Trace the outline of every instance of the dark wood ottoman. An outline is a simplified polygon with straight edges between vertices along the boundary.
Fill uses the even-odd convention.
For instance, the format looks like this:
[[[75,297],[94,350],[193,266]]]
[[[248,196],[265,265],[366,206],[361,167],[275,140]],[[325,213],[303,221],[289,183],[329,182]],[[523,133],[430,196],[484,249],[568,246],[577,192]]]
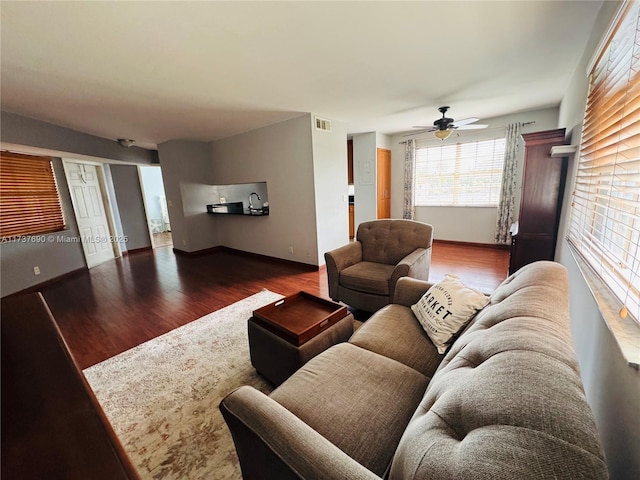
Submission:
[[[310,359],[332,346],[348,340],[353,333],[353,315],[349,314],[345,306],[317,297],[306,292],[301,292],[272,303],[254,311],[248,322],[248,332],[251,362],[258,372],[274,384],[278,386]]]

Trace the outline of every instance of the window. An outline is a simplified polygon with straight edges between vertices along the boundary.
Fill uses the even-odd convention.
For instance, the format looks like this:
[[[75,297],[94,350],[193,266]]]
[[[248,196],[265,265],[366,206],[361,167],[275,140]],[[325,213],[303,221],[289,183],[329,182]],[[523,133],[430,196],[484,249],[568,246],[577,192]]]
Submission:
[[[64,220],[52,166],[50,158],[24,155],[5,152],[0,152],[0,238],[5,239],[64,230]]]
[[[497,206],[499,200],[505,149],[505,138],[491,140],[436,146],[416,146],[415,203],[419,206]]]
[[[637,322],[640,318],[640,65],[640,2],[629,2],[624,8],[620,17],[590,73],[590,87],[582,135],[582,140],[573,196],[572,213],[568,239],[625,307],[621,311],[621,316],[631,315]]]

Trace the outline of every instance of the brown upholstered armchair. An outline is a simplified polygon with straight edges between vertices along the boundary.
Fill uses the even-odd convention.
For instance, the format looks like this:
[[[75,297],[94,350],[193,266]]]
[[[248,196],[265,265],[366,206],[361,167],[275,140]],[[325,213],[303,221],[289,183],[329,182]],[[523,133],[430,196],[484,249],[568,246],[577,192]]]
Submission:
[[[360,223],[358,228],[355,241],[325,254],[330,298],[336,301],[340,301],[356,309],[373,312],[388,304],[392,300],[396,281],[403,276],[407,276],[428,281],[428,276],[431,256],[432,236],[433,229],[431,225],[410,220],[396,220],[384,219]]]

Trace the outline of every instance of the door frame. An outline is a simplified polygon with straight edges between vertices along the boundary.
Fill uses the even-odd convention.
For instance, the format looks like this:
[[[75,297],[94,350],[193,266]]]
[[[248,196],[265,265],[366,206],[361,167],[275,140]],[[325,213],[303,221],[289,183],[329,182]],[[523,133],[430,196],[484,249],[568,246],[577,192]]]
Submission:
[[[63,168],[67,184],[67,188],[71,197],[74,194],[71,192],[70,181],[66,166],[68,164],[79,164],[95,166],[96,168],[98,183],[107,221],[108,233],[112,240],[117,237],[112,206],[110,199],[107,193],[106,181],[102,162],[98,162],[68,158],[62,158]],[[109,241],[115,258],[122,257],[122,252],[118,241]],[[78,220],[75,205],[71,202],[72,209],[78,226]],[[83,255],[88,266],[82,235],[80,235],[80,240],[83,245]]]

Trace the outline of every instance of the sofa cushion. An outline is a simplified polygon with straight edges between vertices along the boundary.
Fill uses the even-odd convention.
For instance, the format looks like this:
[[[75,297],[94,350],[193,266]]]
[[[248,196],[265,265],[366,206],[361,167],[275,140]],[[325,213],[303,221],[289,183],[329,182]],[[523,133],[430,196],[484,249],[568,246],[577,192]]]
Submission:
[[[432,377],[443,357],[437,350],[417,320],[409,307],[396,304],[386,306],[374,314],[359,328],[348,341],[353,344],[397,361],[414,369],[428,377]]]
[[[402,434],[421,399],[428,383],[428,378],[414,370],[400,363],[351,344],[345,343],[330,348],[311,360],[269,396],[274,399],[352,458],[382,477],[388,469],[395,450]]]
[[[491,297],[491,303],[475,316],[473,322],[451,347],[432,379],[425,395],[400,442],[392,467],[390,479],[518,479],[578,479],[607,478],[607,471],[592,415],[584,394],[570,338],[567,277],[565,268],[551,262],[539,262],[523,268],[503,283]]]
[[[446,274],[444,279],[431,287],[416,304],[411,307],[418,320],[440,353],[444,353],[452,339],[469,321],[475,314],[489,302],[489,298],[480,292],[465,286],[457,276]]]
[[[390,265],[379,263],[365,262],[361,262],[340,271],[340,285],[346,288],[382,295],[389,295],[389,280],[396,265]]]
[[[580,379],[571,368],[545,355],[528,350],[494,349],[494,353],[479,365],[468,361],[465,355],[459,356],[435,378],[415,417],[408,426],[393,463],[391,479],[502,479],[509,480],[606,478],[606,465],[598,444],[596,430],[583,394]],[[474,346],[477,357],[485,357],[477,348],[488,339],[478,338]],[[505,338],[497,334],[496,343]]]

